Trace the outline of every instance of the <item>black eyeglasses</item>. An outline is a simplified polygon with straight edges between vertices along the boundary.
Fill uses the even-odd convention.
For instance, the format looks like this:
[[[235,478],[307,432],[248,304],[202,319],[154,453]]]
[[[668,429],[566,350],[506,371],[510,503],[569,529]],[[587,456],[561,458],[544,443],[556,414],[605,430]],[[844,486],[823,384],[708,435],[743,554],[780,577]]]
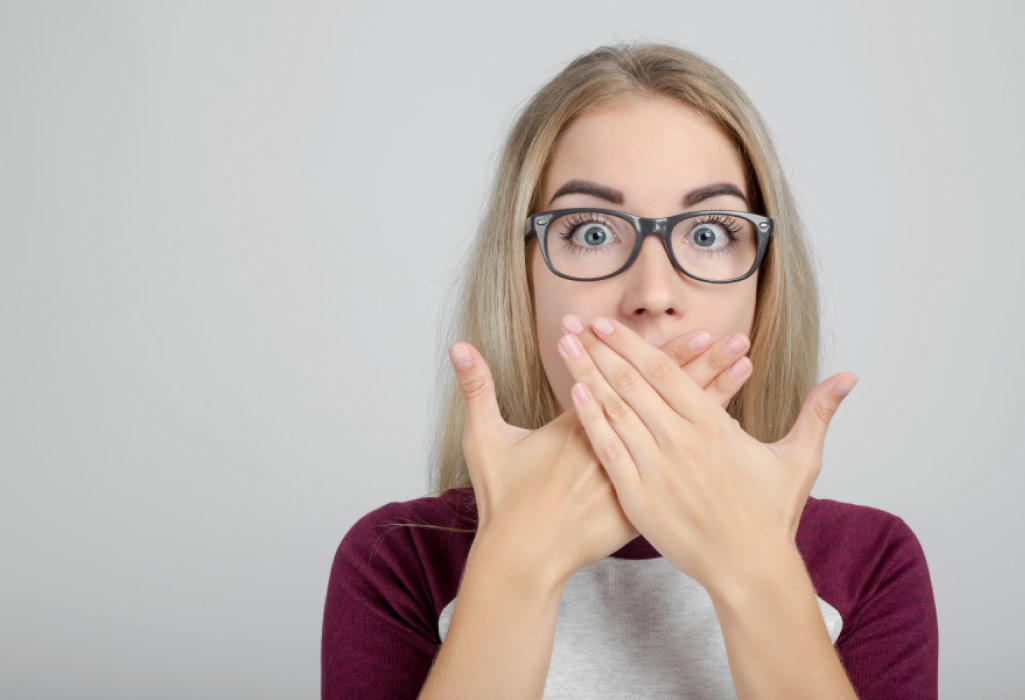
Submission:
[[[536,233],[546,265],[557,276],[576,281],[595,281],[612,277],[626,270],[637,257],[646,236],[654,234],[661,237],[669,258],[681,273],[696,280],[713,283],[728,283],[740,281],[752,275],[764,259],[775,224],[770,217],[747,212],[720,210],[695,211],[662,218],[646,218],[615,210],[591,208],[569,208],[538,213],[527,216],[525,238]]]

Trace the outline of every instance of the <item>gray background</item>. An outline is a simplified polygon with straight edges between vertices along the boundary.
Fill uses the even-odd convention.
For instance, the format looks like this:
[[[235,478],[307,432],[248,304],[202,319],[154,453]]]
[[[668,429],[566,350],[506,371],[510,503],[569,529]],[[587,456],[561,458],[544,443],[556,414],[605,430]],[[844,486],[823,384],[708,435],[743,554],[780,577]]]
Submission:
[[[1011,698],[1020,676],[1022,461],[1020,445],[1022,243],[1024,22],[1021,3],[646,3],[590,2],[517,2],[501,7],[451,3],[3,2],[0,8],[0,696],[7,698],[317,697],[319,690],[320,636],[325,590],[335,548],[355,519],[386,502],[422,496],[439,320],[459,258],[473,234],[502,140],[524,100],[575,56],[601,43],[626,39],[664,40],[695,50],[727,70],[749,94],[771,127],[811,234],[824,297],[824,377],[848,369],[861,378],[830,427],[823,470],[812,495],[883,508],[907,520],[925,548],[938,605],[942,697]]]

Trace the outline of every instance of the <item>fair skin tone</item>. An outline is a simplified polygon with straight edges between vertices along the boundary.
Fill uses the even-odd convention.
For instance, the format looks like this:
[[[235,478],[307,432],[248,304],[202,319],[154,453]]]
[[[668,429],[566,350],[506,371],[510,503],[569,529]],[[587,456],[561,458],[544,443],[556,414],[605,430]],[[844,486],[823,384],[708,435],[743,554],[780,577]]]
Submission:
[[[743,166],[727,136],[697,112],[671,101],[645,99],[588,114],[565,129],[554,151],[542,199],[544,210],[591,206],[618,210],[649,218],[705,209],[750,211],[744,198],[730,194],[716,195],[684,208],[683,195],[707,184],[729,183],[746,195]],[[650,235],[643,243],[638,257],[627,270],[610,279],[588,282],[569,280],[554,275],[545,264],[535,235],[528,242],[528,268],[534,291],[536,323],[542,364],[563,411],[572,406],[569,392],[574,380],[557,351],[564,316],[571,313],[588,322],[602,314],[621,322],[657,348],[685,333],[705,331],[724,344],[734,338],[740,343],[734,361],[747,351],[755,308],[758,273],[740,282],[722,285],[704,283],[682,275],[675,269],[658,237]],[[621,204],[590,194],[568,193],[552,199],[561,187],[572,180],[585,180],[616,189],[624,196]],[[750,373],[750,359],[737,361],[743,379]]]
[[[740,384],[715,392],[716,382],[740,382],[750,374],[750,359],[728,354],[725,341],[738,336],[745,353],[755,307],[757,276],[726,285],[707,284],[685,277],[674,268],[659,239],[651,236],[629,270],[607,280],[584,282],[561,279],[547,269],[532,238],[527,252],[543,366],[565,414],[538,430],[528,431],[503,423],[486,363],[473,346],[458,342],[449,352],[467,351],[473,363],[455,370],[468,408],[463,444],[481,518],[476,546],[517,558],[522,570],[552,572],[540,579],[558,589],[574,570],[611,553],[639,532],[674,566],[706,587],[719,617],[738,698],[857,698],[823,624],[812,583],[794,542],[801,511],[821,467],[822,448],[830,419],[857,378],[848,372],[833,376],[812,389],[790,433],[777,443],[763,444],[746,433],[723,409]],[[550,162],[544,194],[544,209],[595,206],[656,218],[686,211],[681,201],[686,193],[711,184],[732,184],[745,195],[742,164],[725,133],[691,108],[667,98],[625,100],[582,116],[564,131]],[[619,190],[621,205],[578,193],[551,199],[570,180],[583,180]],[[697,360],[684,365],[678,349],[705,330],[715,344]],[[690,208],[747,210],[743,196],[719,194]],[[730,379],[729,366],[741,367],[740,380]],[[600,332],[603,319],[612,331]]]

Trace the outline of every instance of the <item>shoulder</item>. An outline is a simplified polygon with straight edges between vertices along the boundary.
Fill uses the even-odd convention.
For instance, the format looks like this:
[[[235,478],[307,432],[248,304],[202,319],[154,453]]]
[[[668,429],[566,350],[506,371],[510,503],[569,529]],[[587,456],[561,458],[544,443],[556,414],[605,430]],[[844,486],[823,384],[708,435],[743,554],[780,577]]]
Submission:
[[[852,552],[861,549],[874,549],[882,541],[918,541],[907,523],[899,516],[878,508],[829,499],[809,497],[800,521],[797,537],[799,549],[806,549],[811,553],[826,548],[835,551],[839,548]]]
[[[876,557],[880,554],[892,555],[899,552],[912,553],[921,553],[921,546],[915,534],[904,520],[895,514],[880,508],[824,498],[809,498],[797,529],[797,546],[806,557],[813,558],[828,555],[856,560],[865,557]]]
[[[372,557],[382,546],[391,550],[400,549],[411,542],[410,538],[419,539],[429,532],[450,532],[454,529],[475,529],[476,520],[475,501],[471,489],[452,489],[439,496],[426,496],[403,501],[392,501],[375,508],[358,518],[342,539],[340,549],[360,552]]]
[[[407,591],[420,591],[434,606],[447,603],[455,594],[475,534],[476,512],[472,489],[453,489],[439,496],[429,496],[403,501],[392,501],[373,509],[361,517],[352,525],[339,544],[332,567],[332,580],[368,589],[391,590],[398,584]]]
[[[937,698],[938,628],[935,601],[926,557],[918,538],[903,518],[881,509],[826,499],[810,499],[800,523],[798,545],[818,594],[837,609],[843,619],[843,629],[835,643],[845,668],[860,697],[900,697]]]
[[[931,591],[925,554],[917,536],[903,518],[882,509],[828,499],[809,498],[801,518],[797,536],[797,545],[819,593],[843,612],[851,612],[862,604],[876,591],[896,583],[901,587],[914,587],[921,591]]]
[[[384,503],[358,518],[341,539],[332,564],[325,603],[322,639],[322,697],[394,698],[415,696],[422,684],[441,641],[437,628],[438,613],[455,596],[473,533],[459,534],[452,529],[471,529],[466,521],[465,494],[447,493],[439,497],[427,497]]]

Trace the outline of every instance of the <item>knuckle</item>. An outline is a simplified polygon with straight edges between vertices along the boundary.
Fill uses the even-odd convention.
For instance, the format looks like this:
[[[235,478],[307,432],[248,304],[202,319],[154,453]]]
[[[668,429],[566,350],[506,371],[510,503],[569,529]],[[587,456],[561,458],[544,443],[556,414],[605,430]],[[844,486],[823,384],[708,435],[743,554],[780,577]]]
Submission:
[[[477,376],[471,376],[461,379],[459,383],[461,391],[465,398],[472,399],[478,398],[485,393],[487,386],[487,382],[483,377]]]
[[[663,356],[651,360],[648,366],[648,372],[652,379],[659,382],[669,380],[679,368],[672,362],[668,356]]]
[[[829,423],[836,412],[836,406],[826,403],[817,402],[813,407],[814,414],[824,423]]]
[[[703,417],[696,421],[699,430],[705,435],[714,440],[724,437],[725,431],[725,426],[715,415],[710,415]]]
[[[614,441],[606,441],[599,448],[598,453],[604,464],[616,463],[621,457],[623,453],[621,445]]]
[[[605,411],[612,423],[620,425],[624,424],[628,418],[630,413],[630,408],[624,401],[617,397],[612,397],[605,401]]]
[[[631,366],[627,365],[616,369],[613,373],[612,377],[612,381],[615,386],[621,387],[625,390],[630,391],[638,387],[641,380],[639,373]]]
[[[709,366],[717,373],[727,368],[737,358],[727,354],[724,348],[717,348],[715,352],[708,353],[707,357]]]

